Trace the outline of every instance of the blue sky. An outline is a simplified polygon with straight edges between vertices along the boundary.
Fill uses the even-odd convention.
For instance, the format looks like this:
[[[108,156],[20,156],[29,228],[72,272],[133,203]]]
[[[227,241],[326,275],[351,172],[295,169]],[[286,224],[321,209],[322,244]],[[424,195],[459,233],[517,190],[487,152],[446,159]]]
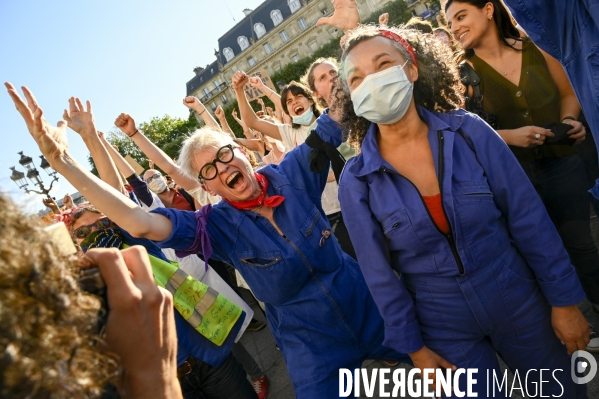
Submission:
[[[129,112],[138,123],[165,114],[186,119],[189,111],[180,103],[185,95],[185,83],[194,76],[192,69],[212,62],[218,38],[235,24],[226,6],[228,6],[237,22],[243,18],[243,8],[256,8],[262,0],[224,0],[126,1],[106,0],[99,2],[0,0],[0,81],[9,81],[17,87],[26,85],[33,91],[42,107],[48,120],[53,123],[59,120],[70,96],[76,96],[92,102],[96,124],[99,130],[108,131],[113,128],[113,121],[120,112]],[[30,213],[44,208],[38,195],[26,195],[9,179],[11,166],[18,166],[18,151],[23,151],[38,163],[40,153],[4,89],[0,96],[0,115],[2,123],[0,130],[0,191],[9,192],[13,199]],[[88,169],[87,150],[77,134],[69,129],[68,136],[71,155]],[[76,190],[62,177],[53,193],[57,199]]]

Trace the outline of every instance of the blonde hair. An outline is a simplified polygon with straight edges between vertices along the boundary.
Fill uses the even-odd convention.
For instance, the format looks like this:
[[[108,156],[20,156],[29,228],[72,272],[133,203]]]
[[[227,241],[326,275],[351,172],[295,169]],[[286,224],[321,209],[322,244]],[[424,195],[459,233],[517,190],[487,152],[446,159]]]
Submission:
[[[201,165],[197,165],[195,161],[195,155],[207,147],[214,147],[219,148],[230,144],[235,148],[240,146],[228,135],[208,127],[206,127],[196,130],[196,131],[184,141],[179,155],[178,162],[182,172],[189,177],[193,179],[198,179],[199,171]]]
[[[3,233],[0,239],[0,348],[0,396],[8,398],[22,397],[35,398],[86,398],[99,397],[106,383],[118,374],[118,365],[114,357],[102,352],[96,343],[99,339],[94,331],[97,324],[100,305],[98,298],[83,291],[76,282],[77,268],[73,260],[62,255],[39,221],[26,215],[9,199],[0,194],[0,228]]]

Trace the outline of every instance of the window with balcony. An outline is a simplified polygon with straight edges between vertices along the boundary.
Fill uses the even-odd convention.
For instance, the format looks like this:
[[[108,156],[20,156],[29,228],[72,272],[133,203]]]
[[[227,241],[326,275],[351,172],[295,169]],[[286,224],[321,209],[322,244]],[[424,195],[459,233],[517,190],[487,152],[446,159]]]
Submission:
[[[302,30],[306,30],[308,27],[308,25],[305,19],[303,18],[299,18],[298,23],[301,29]]]
[[[287,42],[289,41],[289,37],[286,31],[284,30],[283,29],[280,33],[280,36],[283,41],[283,42]]]
[[[214,85],[216,89],[219,89],[220,83],[217,78],[214,82]]]
[[[217,107],[216,103],[213,102],[210,104],[212,111],[215,111]]]
[[[245,50],[248,46],[249,48],[249,43],[248,39],[244,36],[240,36],[237,40],[239,45],[241,49],[241,51]]]
[[[227,62],[234,58],[234,53],[232,49],[227,47],[228,48],[223,49],[223,53],[227,61]]]
[[[223,104],[227,104],[229,101],[227,97],[225,97],[227,96],[223,94],[221,97],[221,100]]]
[[[256,61],[253,57],[249,57],[247,61],[251,68],[252,67],[256,65]]]
[[[272,53],[273,51],[272,47],[271,46],[267,41],[263,46],[265,51],[267,55]]]
[[[290,9],[291,13],[293,13],[298,10],[301,6],[300,0],[288,0],[288,5]]]
[[[277,9],[271,12],[270,16],[275,26],[279,25],[283,20],[283,18],[281,12]]]
[[[261,23],[257,23],[255,24],[254,25],[254,31],[258,39],[262,37],[266,32],[266,30],[263,24]]]
[[[203,87],[203,90],[206,96],[209,97],[210,97],[210,91],[209,89],[205,87],[204,89]]]

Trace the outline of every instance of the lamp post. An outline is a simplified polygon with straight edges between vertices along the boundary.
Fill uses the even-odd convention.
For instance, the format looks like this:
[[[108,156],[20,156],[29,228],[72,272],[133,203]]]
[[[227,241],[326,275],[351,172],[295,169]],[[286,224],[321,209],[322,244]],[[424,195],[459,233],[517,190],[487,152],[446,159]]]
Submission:
[[[12,170],[11,178],[19,188],[24,190],[28,193],[33,192],[51,198],[49,194],[54,184],[58,179],[57,172],[53,170],[44,156],[40,156],[41,160],[40,168],[42,168],[52,179],[49,188],[46,188],[43,181],[40,176],[39,171],[35,168],[32,158],[23,154],[22,150],[19,154],[21,155],[19,162],[26,170],[26,174],[18,170],[14,166],[9,168]],[[32,183],[40,188],[40,190],[27,189],[28,183],[25,177],[27,177]]]

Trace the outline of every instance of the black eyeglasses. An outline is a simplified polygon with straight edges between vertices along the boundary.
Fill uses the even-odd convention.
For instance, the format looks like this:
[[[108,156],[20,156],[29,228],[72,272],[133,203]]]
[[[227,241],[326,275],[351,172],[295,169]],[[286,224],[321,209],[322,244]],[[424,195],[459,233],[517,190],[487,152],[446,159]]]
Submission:
[[[217,177],[218,171],[216,164],[218,162],[225,164],[230,163],[234,159],[234,155],[233,146],[230,144],[222,147],[218,149],[215,159],[211,162],[204,165],[200,170],[198,178],[204,181],[211,180]]]
[[[152,176],[146,179],[145,178],[145,182],[149,184],[152,180],[157,179],[158,179],[163,176],[159,173],[157,173]]]
[[[113,224],[111,220],[106,217],[104,217],[93,223],[89,225],[83,226],[73,230],[72,235],[74,238],[83,239],[89,235],[92,231],[92,229],[100,230],[109,228]]]

